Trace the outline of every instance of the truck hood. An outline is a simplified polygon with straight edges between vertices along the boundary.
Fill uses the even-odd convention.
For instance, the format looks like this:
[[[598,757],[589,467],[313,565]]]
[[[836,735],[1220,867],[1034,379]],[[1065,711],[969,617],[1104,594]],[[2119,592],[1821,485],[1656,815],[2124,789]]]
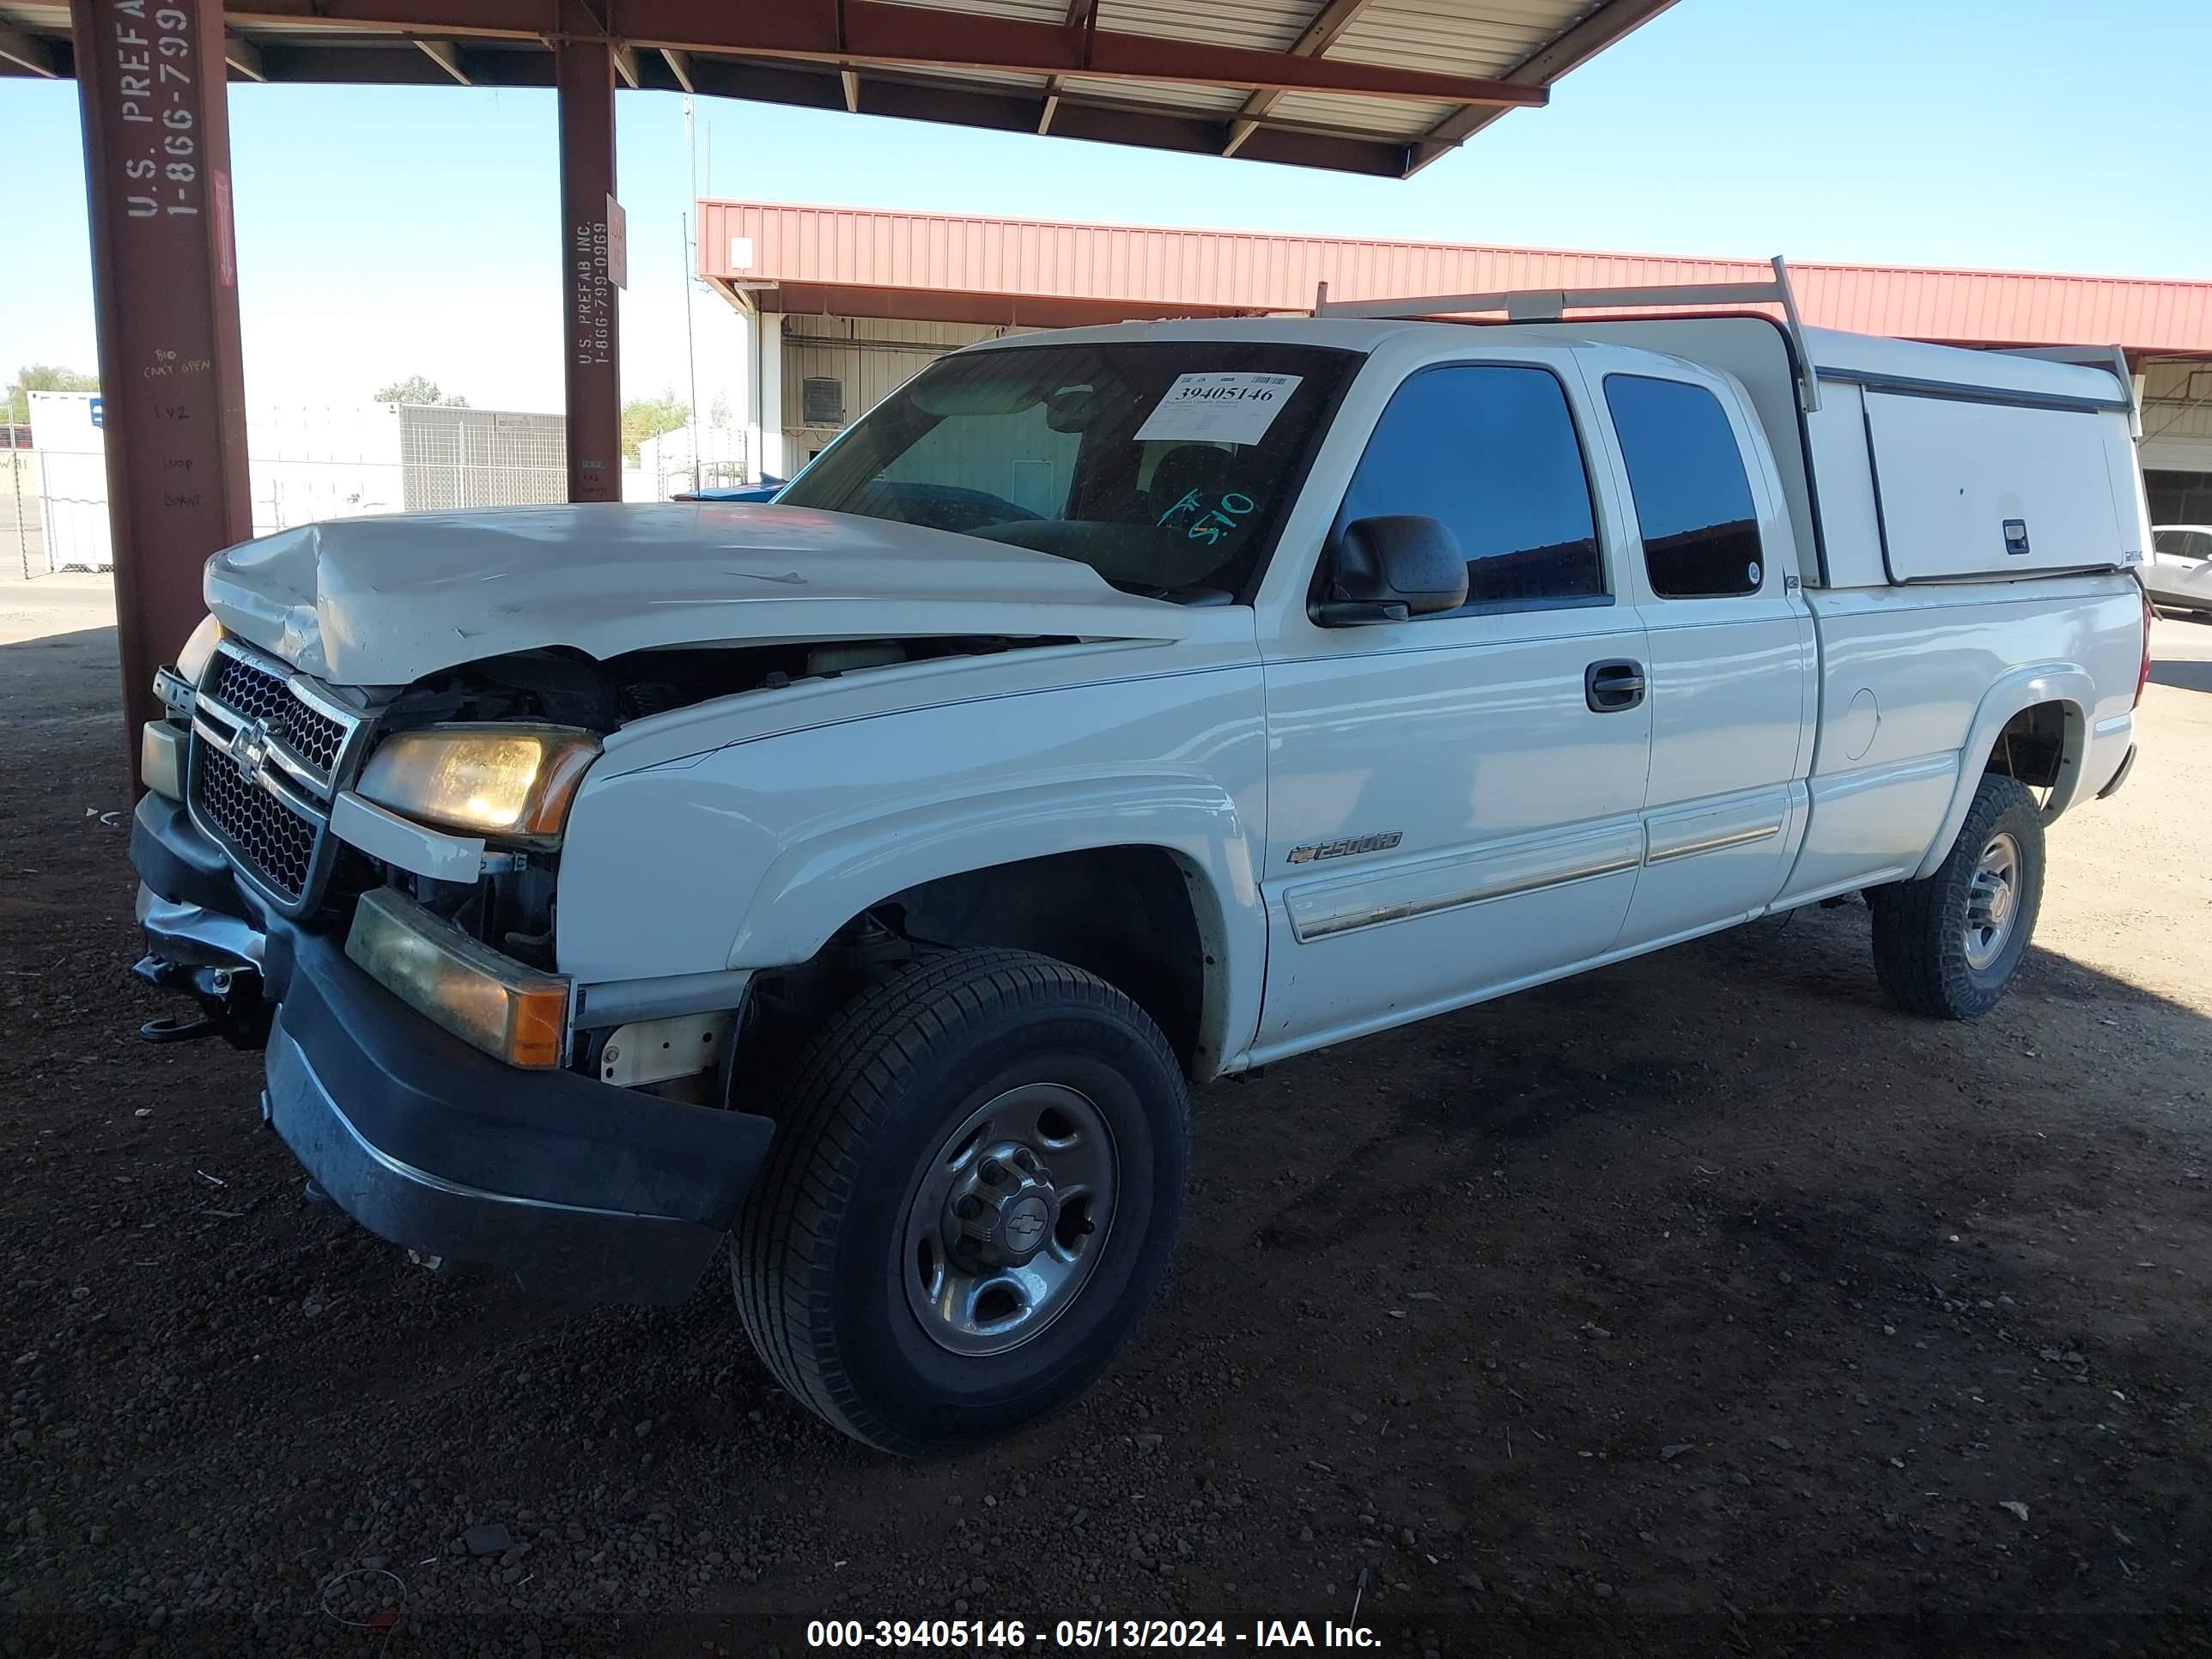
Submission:
[[[677,645],[975,635],[1169,641],[1183,636],[1188,619],[1180,605],[1121,594],[1085,564],[994,542],[884,520],[768,505],[608,504],[368,517],[304,526],[229,549],[208,562],[204,589],[209,609],[224,628],[316,677],[341,684],[400,684],[465,662],[536,647],[569,647],[601,659],[634,650]]]

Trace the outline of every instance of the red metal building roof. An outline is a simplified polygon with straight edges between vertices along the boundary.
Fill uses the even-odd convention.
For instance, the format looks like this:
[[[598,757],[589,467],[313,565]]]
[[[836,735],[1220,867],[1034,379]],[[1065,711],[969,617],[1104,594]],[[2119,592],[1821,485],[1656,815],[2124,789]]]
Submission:
[[[1324,280],[1333,301],[1498,290],[1768,280],[1761,262],[1146,228],[714,201],[700,203],[702,275],[726,288],[773,289],[783,311],[1051,326],[1137,317],[1305,309]],[[1808,325],[1964,344],[2122,345],[2133,352],[2212,352],[2212,283],[1850,264],[1791,264],[1792,279]]]

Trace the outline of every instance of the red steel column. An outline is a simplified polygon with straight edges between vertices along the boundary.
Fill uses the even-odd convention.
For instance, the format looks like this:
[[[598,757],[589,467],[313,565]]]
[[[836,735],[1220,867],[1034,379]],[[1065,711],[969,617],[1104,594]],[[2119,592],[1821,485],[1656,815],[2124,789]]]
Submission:
[[[621,500],[620,386],[617,298],[607,269],[607,200],[615,192],[614,49],[581,4],[562,5],[562,19],[580,38],[561,38],[556,46],[565,295],[566,404],[568,499],[574,503]]]
[[[223,13],[220,0],[70,0],[84,135],[101,401],[130,775],[137,788],[137,726],[155,714],[149,683],[203,615],[202,568],[208,555],[251,536],[226,98]]]

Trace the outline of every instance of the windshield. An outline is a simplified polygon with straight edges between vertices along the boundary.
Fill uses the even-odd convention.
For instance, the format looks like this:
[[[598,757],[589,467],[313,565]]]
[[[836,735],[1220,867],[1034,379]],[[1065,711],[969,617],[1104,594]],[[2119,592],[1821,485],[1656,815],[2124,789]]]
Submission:
[[[1147,342],[1006,347],[944,358],[868,414],[778,495],[778,504],[844,512],[977,536],[1083,562],[1122,589],[1189,601],[1241,595],[1271,547],[1358,355],[1334,349],[1267,343]]]

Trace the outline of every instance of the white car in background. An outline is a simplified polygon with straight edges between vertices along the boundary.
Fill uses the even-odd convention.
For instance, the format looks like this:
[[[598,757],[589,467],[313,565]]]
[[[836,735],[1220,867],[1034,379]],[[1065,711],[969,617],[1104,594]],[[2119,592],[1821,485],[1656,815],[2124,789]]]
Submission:
[[[2154,557],[2141,567],[2141,576],[2148,595],[2154,605],[2193,612],[2202,618],[2212,619],[2212,526],[2167,526],[2153,529]]]

